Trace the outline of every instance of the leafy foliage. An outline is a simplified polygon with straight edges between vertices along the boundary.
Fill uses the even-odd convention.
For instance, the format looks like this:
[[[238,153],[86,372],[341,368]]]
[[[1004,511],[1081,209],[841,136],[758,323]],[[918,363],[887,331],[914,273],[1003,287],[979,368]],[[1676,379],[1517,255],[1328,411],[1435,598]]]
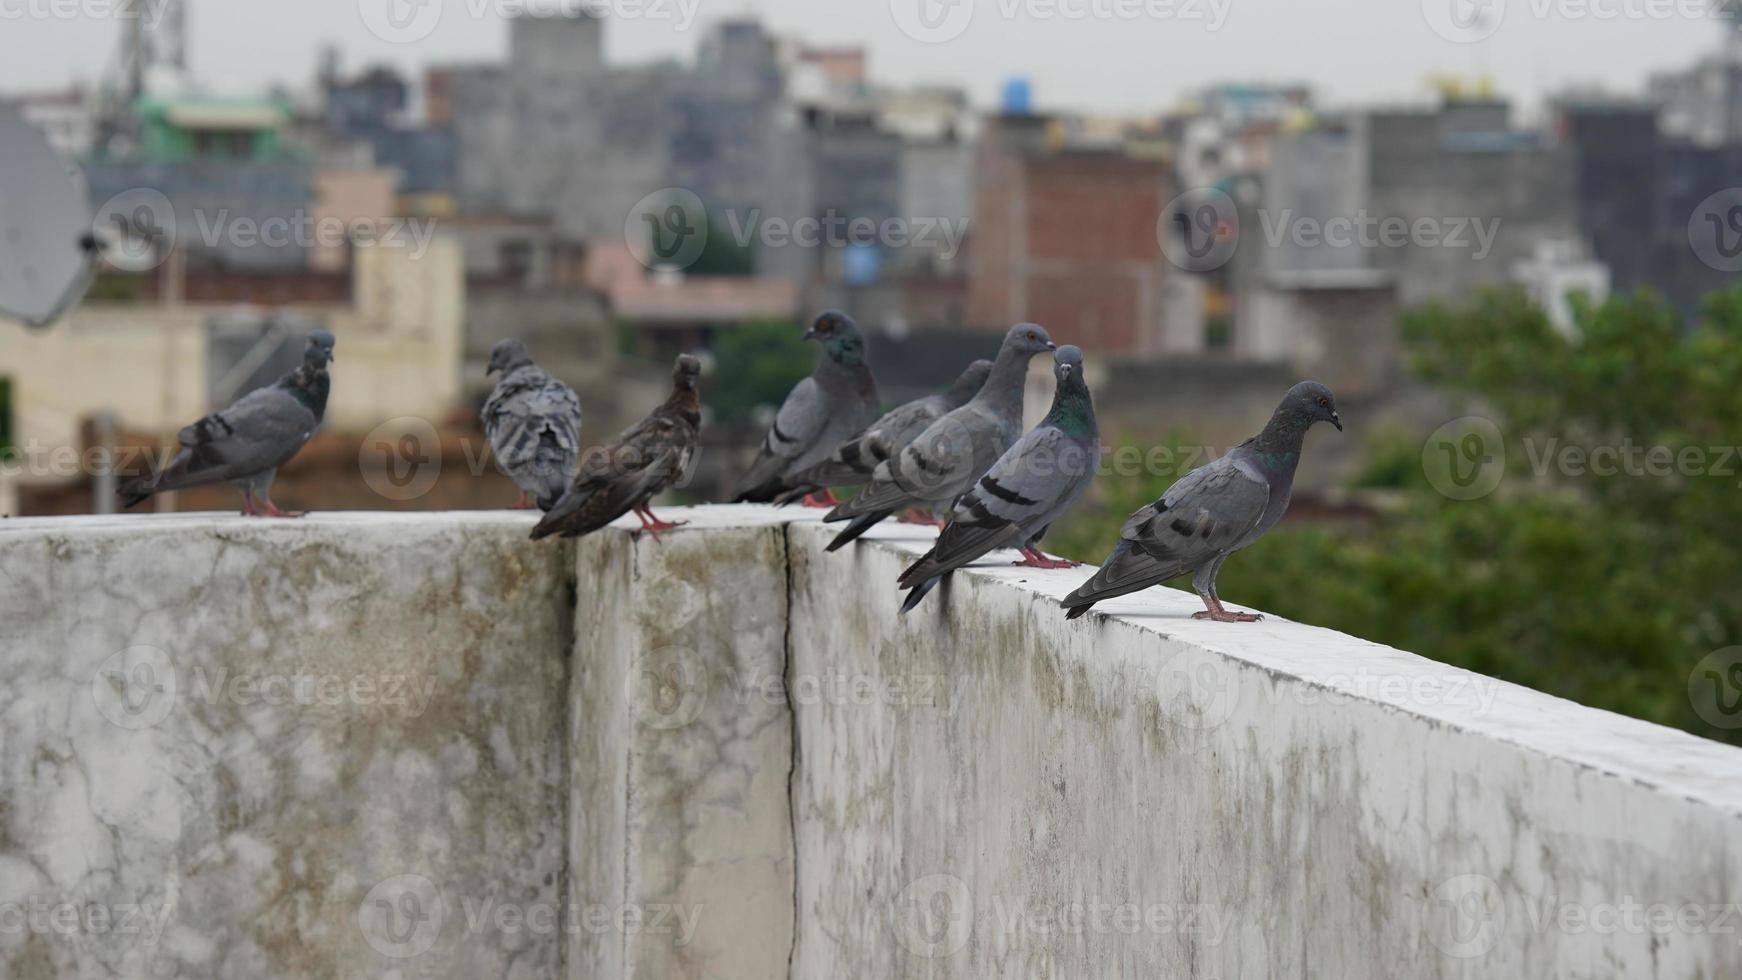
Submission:
[[[734,366],[732,371],[722,371],[712,380],[708,400],[717,417],[725,422],[747,422],[758,406],[779,407],[794,384],[811,372],[816,349],[803,340],[803,329],[794,321],[769,321],[721,329],[715,336],[714,351],[719,363]]]

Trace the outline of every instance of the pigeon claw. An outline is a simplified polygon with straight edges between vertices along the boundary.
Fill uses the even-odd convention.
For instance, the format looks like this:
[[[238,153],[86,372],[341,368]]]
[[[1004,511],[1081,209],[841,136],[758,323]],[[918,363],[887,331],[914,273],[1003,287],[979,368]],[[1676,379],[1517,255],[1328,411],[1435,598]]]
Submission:
[[[634,513],[641,522],[643,530],[647,532],[655,541],[659,541],[659,532],[674,529],[686,525],[688,521],[667,522],[661,520],[647,507],[634,508]]]
[[[1224,609],[1215,611],[1205,610],[1194,613],[1192,617],[1195,620],[1202,620],[1227,623],[1245,623],[1258,622],[1264,618],[1259,614],[1231,612]]]
[[[834,496],[832,488],[828,488],[821,495],[815,494],[807,494],[802,500],[802,506],[815,509],[832,509],[842,503]]]
[[[1024,560],[1012,563],[1014,566],[1053,570],[1060,569],[1067,569],[1079,567],[1081,563],[1068,560],[1051,558],[1036,550],[1028,549],[1022,549]]]

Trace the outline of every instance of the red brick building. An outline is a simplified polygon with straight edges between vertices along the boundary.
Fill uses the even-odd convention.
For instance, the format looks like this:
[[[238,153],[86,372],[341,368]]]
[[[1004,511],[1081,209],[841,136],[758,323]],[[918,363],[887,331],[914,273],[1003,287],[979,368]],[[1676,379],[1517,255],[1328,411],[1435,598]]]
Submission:
[[[1168,266],[1157,235],[1157,218],[1171,196],[1168,169],[1163,161],[1133,157],[1113,149],[1058,148],[1050,122],[1043,117],[1003,116],[988,121],[977,160],[975,216],[966,319],[976,326],[1001,330],[1018,321],[1039,322],[1061,339],[1093,350],[1146,353],[1162,348],[1163,289]]]

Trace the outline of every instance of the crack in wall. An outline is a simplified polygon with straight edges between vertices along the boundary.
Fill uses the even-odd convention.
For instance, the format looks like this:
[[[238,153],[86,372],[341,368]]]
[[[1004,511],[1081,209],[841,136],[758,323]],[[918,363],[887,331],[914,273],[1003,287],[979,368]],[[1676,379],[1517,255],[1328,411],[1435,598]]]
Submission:
[[[794,963],[799,942],[800,892],[797,783],[799,771],[800,735],[798,708],[793,696],[795,661],[793,643],[793,621],[796,598],[791,524],[781,524],[776,529],[781,537],[786,585],[782,645],[783,667],[783,688],[791,731],[789,742],[789,766],[787,776],[788,834],[791,845],[791,870],[792,886],[791,925],[792,933],[787,960],[786,977],[792,980]]]

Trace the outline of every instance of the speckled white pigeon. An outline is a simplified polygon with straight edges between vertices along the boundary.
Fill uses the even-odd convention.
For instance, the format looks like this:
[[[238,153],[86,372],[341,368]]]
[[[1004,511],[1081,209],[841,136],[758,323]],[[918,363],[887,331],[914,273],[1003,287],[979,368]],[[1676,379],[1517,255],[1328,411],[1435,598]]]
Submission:
[[[581,405],[574,391],[535,363],[524,344],[516,339],[504,339],[493,346],[486,374],[502,373],[482,408],[481,417],[488,440],[499,465],[521,490],[519,509],[536,504],[539,509],[548,511],[564,493],[575,471],[582,417]]]

